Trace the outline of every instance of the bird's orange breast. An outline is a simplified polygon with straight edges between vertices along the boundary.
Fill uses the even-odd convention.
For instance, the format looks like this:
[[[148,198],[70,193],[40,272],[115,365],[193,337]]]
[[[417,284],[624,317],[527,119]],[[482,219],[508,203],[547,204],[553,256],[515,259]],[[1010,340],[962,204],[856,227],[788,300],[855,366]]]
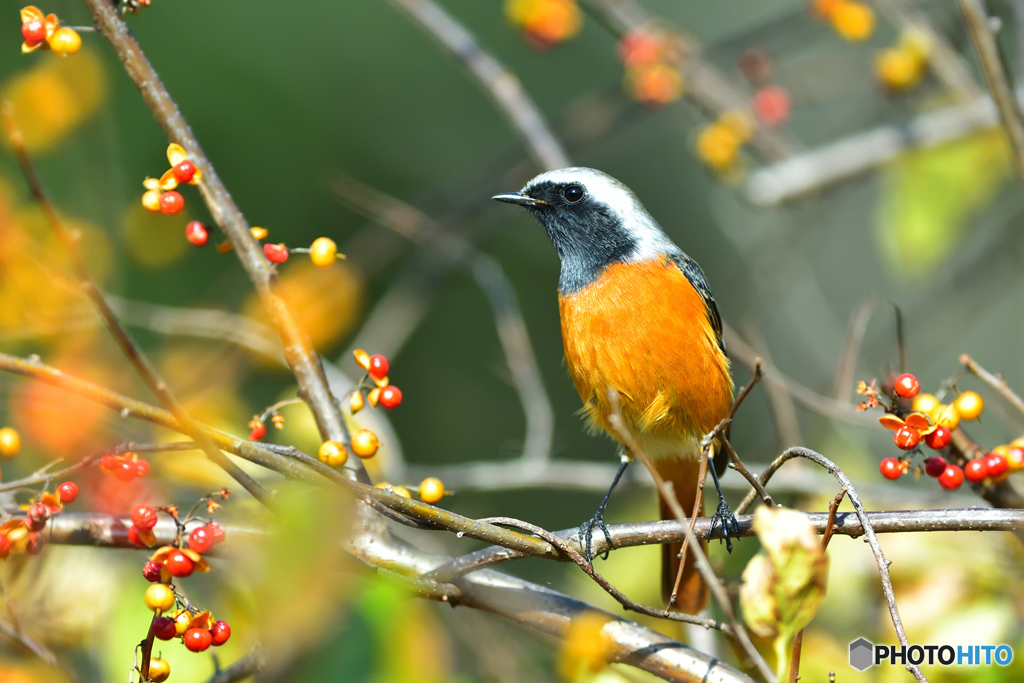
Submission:
[[[696,444],[726,416],[731,405],[733,388],[727,359],[709,322],[707,305],[676,264],[667,258],[635,263],[617,263],[606,268],[598,280],[577,292],[560,297],[561,326],[567,365],[591,425],[609,432],[607,388],[614,387],[621,395],[623,416],[651,457],[691,457],[697,455]]]

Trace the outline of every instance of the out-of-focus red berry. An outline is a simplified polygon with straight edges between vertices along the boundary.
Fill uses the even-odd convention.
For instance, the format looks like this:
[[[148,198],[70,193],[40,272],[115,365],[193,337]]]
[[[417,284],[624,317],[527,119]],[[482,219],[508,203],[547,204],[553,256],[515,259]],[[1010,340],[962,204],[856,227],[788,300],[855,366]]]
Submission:
[[[996,453],[989,453],[984,459],[988,476],[994,479],[999,477],[1006,473],[1008,469],[1008,463],[1005,457]]]
[[[44,543],[42,535],[36,531],[28,535],[28,539],[26,547],[26,553],[35,556],[41,553]]]
[[[964,480],[965,475],[962,469],[954,464],[949,464],[943,473],[939,478],[939,482],[942,487],[948,490],[954,490],[960,487]]]
[[[892,480],[896,479],[903,475],[904,471],[901,462],[894,458],[884,458],[880,464],[880,470],[882,475],[886,478]]]
[[[130,517],[133,524],[141,530],[145,530],[152,529],[157,523],[158,519],[158,515],[155,509],[148,505],[139,505],[132,510]]]
[[[156,616],[151,623],[151,631],[155,637],[166,641],[170,640],[176,636],[176,631],[174,619],[162,616]]]
[[[257,419],[255,419],[248,424],[251,429],[250,438],[251,441],[259,441],[266,435],[266,424]]]
[[[212,534],[214,545],[218,544],[224,540],[226,535],[224,531],[217,522],[210,522],[206,527]]]
[[[206,527],[199,527],[191,531],[188,541],[189,548],[197,553],[202,554],[206,553],[214,546],[214,540],[213,533]]]
[[[229,624],[224,621],[217,621],[211,630],[212,640],[212,645],[219,646],[227,642],[231,634],[231,629]]]
[[[964,475],[970,482],[979,482],[985,479],[988,474],[988,469],[983,458],[975,458],[967,462],[964,467]]]
[[[154,583],[161,580],[161,564],[153,561],[147,561],[143,567],[142,572],[143,575],[146,580],[152,583]]]
[[[196,165],[191,161],[186,159],[173,167],[172,171],[175,178],[179,183],[186,183],[192,180],[196,172]]]
[[[202,223],[198,221],[192,221],[187,224],[185,234],[188,241],[196,246],[204,246],[209,241],[209,232],[206,226]]]
[[[369,361],[368,374],[375,379],[381,379],[387,376],[389,369],[389,363],[386,357],[380,354],[377,354],[370,356]]]
[[[0,536],[0,557],[3,557],[7,555],[11,549],[13,544],[9,537],[5,533]]]
[[[183,642],[188,649],[193,652],[202,652],[209,648],[213,640],[211,632],[205,628],[193,627],[187,630],[183,637]]]
[[[952,434],[948,428],[941,426],[939,426],[925,437],[925,441],[928,446],[933,449],[938,450],[944,447],[950,443]]]
[[[792,108],[790,95],[784,88],[770,84],[758,90],[753,96],[753,108],[757,116],[765,123],[772,126],[779,126],[785,124],[790,119]]]
[[[46,29],[44,21],[39,19],[32,19],[23,23],[21,29],[24,40],[29,46],[33,46],[43,42],[46,38]]]
[[[31,505],[27,513],[27,518],[28,528],[32,531],[39,531],[44,528],[51,515],[50,509],[42,503],[36,503]]]
[[[171,552],[163,564],[171,575],[180,578],[185,578],[191,575],[194,569],[194,564],[190,558],[180,551]]]
[[[289,253],[287,247],[282,243],[280,244],[264,244],[264,254],[268,260],[274,263],[283,263],[288,259]]]
[[[169,215],[178,215],[184,208],[184,199],[181,194],[174,190],[170,190],[161,195],[160,200],[160,209],[162,213]]]
[[[101,469],[107,472],[112,472],[118,466],[119,462],[118,458],[112,454],[107,454],[102,457],[100,463]]]
[[[129,542],[138,547],[147,547],[147,545],[140,537],[139,530],[134,524],[128,527],[127,535]]]
[[[897,446],[903,450],[912,450],[918,446],[920,439],[920,434],[918,430],[905,424],[894,432],[894,441]]]
[[[402,391],[396,387],[389,385],[381,390],[379,397],[379,402],[385,409],[392,410],[396,408],[401,404],[402,398]]]
[[[945,459],[940,456],[936,456],[926,460],[925,465],[925,471],[929,476],[937,478],[941,476],[945,472],[947,465]]]
[[[150,469],[150,464],[145,460],[140,459],[140,460],[135,461],[136,476],[140,478],[144,477],[149,473]]]
[[[75,501],[79,494],[79,487],[73,482],[67,481],[69,482],[64,482],[58,486],[57,493],[60,500],[63,504],[69,504]]]
[[[919,393],[921,386],[919,380],[912,373],[905,373],[896,378],[894,387],[895,393],[899,396],[906,398],[913,398]]]
[[[120,481],[129,482],[138,477],[138,471],[134,461],[127,460],[121,460],[113,470],[114,474]]]

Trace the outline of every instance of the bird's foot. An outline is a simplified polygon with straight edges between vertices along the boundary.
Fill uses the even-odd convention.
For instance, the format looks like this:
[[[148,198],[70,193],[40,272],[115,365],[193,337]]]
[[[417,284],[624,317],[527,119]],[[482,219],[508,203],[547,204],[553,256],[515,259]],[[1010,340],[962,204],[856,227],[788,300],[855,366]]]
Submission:
[[[600,557],[606,560],[612,545],[612,540],[608,529],[603,517],[603,509],[598,509],[590,520],[584,522],[579,529],[579,539],[584,552],[584,556],[589,564],[593,565],[592,541],[595,527],[599,528],[603,534],[607,543],[608,547]]]
[[[712,518],[709,533],[709,537],[713,535],[718,525],[721,525],[724,539],[729,553],[733,551],[732,537],[739,538],[739,528],[737,519],[723,498],[719,498],[718,508]]]

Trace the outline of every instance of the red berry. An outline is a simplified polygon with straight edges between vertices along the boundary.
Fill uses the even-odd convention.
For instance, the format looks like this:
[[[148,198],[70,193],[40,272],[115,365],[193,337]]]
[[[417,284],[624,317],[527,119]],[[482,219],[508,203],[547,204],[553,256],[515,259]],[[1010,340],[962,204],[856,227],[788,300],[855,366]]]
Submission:
[[[190,558],[180,551],[176,551],[171,553],[164,562],[164,565],[172,576],[183,578],[187,577],[193,573],[194,568],[194,564]]]
[[[368,363],[368,372],[370,376],[376,379],[381,379],[387,376],[389,369],[389,362],[385,356],[378,354],[370,356]]]
[[[194,163],[187,159],[186,159],[173,167],[172,171],[175,178],[179,183],[186,183],[192,180],[196,172],[196,167]]]
[[[936,456],[925,460],[925,471],[929,476],[937,478],[943,475],[946,470],[947,466],[945,459],[939,456]]]
[[[972,482],[979,482],[985,479],[988,474],[988,469],[983,458],[975,458],[967,462],[964,467],[964,474],[967,479]]]
[[[128,529],[127,535],[130,542],[134,545],[140,547],[148,547],[146,543],[141,539],[139,529],[132,524]]]
[[[289,253],[287,247],[283,244],[264,244],[264,254],[268,260],[274,263],[283,263],[288,259]]]
[[[112,454],[107,454],[102,457],[100,463],[101,469],[108,472],[112,472],[118,466],[119,462],[118,458]]]
[[[202,223],[198,221],[192,221],[187,224],[185,234],[188,241],[196,246],[203,246],[209,241],[209,232],[206,226]]]
[[[26,553],[35,556],[41,553],[43,546],[43,536],[39,533],[30,533],[28,536],[28,541],[26,547]]]
[[[211,631],[212,639],[212,644],[215,646],[220,646],[227,642],[231,634],[231,629],[228,623],[224,621],[217,621],[214,625]]]
[[[894,389],[896,394],[901,397],[908,398],[913,398],[919,393],[921,385],[918,379],[913,374],[905,373],[896,378]]]
[[[211,644],[213,639],[210,631],[204,628],[192,627],[187,630],[183,637],[183,642],[188,649],[193,652],[201,652],[206,650]]]
[[[166,641],[170,640],[176,636],[176,630],[174,620],[168,617],[158,616],[153,619],[151,626],[151,631],[155,637]]]
[[[266,435],[266,427],[264,423],[258,420],[255,420],[249,423],[250,428],[251,426],[250,441],[259,441]]]
[[[45,23],[39,19],[33,19],[23,23],[21,29],[24,40],[31,46],[41,43],[46,39],[46,30]]]
[[[1004,456],[994,453],[989,453],[984,459],[988,477],[997,478],[1004,474],[1008,469],[1008,462]]]
[[[136,466],[134,461],[126,460],[121,460],[113,470],[115,475],[120,481],[129,482],[135,479],[138,475]]]
[[[3,557],[7,555],[11,549],[13,545],[9,537],[5,534],[0,535],[0,557]]]
[[[897,446],[903,450],[912,450],[918,446],[920,439],[920,432],[912,427],[905,425],[896,430],[894,434],[894,441]]]
[[[147,581],[154,583],[161,580],[161,564],[153,561],[147,561],[142,570],[142,574]]]
[[[215,545],[218,544],[224,540],[226,535],[224,531],[217,522],[210,522],[206,527],[212,535],[213,541]]]
[[[955,490],[964,482],[964,473],[962,469],[955,465],[949,464],[943,473],[939,478],[939,482],[942,487],[948,490]]]
[[[214,537],[212,531],[205,527],[198,527],[191,532],[188,540],[189,548],[199,554],[203,554],[209,551],[214,546]]]
[[[902,465],[899,460],[892,458],[884,458],[880,464],[880,471],[885,478],[892,480],[899,478],[904,472]]]
[[[402,400],[402,391],[396,387],[389,385],[381,390],[378,401],[385,409],[392,410],[399,406]]]
[[[928,446],[933,449],[938,450],[948,445],[951,440],[951,432],[947,427],[939,426],[925,437],[925,441]]]
[[[767,124],[773,126],[782,125],[789,120],[792,108],[790,96],[786,90],[778,86],[769,85],[762,88],[756,92],[753,98],[753,108],[758,117]]]
[[[28,509],[27,518],[28,528],[32,531],[39,531],[44,528],[51,514],[50,509],[42,503],[35,503]]]
[[[157,524],[158,518],[157,512],[150,505],[138,505],[132,512],[130,516],[133,524],[141,530],[148,530],[153,528]]]
[[[79,493],[79,487],[73,482],[68,481],[58,485],[57,492],[59,498],[62,503],[67,504],[74,502],[77,498]]]
[[[161,195],[160,200],[160,209],[162,213],[169,215],[175,215],[180,213],[184,208],[184,198],[176,191],[171,190]]]
[[[136,460],[135,463],[136,473],[137,477],[141,478],[145,476],[149,473],[150,469],[150,464],[145,460]]]

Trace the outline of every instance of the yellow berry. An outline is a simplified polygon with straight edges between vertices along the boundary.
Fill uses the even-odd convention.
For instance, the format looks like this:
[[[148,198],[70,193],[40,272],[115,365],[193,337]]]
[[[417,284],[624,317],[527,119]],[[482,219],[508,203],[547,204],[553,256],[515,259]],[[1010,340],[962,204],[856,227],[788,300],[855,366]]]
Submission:
[[[149,190],[142,195],[142,205],[149,211],[153,213],[161,213],[161,202],[162,192],[159,190]]]
[[[930,415],[935,408],[941,405],[938,399],[933,395],[925,393],[920,393],[913,399],[912,408],[915,411],[921,412]]]
[[[149,673],[149,680],[155,683],[161,683],[169,678],[170,674],[170,666],[166,661],[158,658],[154,658],[150,660]]]
[[[436,503],[442,499],[445,493],[444,485],[438,478],[430,477],[422,481],[419,487],[419,496],[422,501],[431,504]]]
[[[347,461],[348,455],[347,451],[342,444],[336,441],[329,440],[322,443],[319,449],[318,454],[319,459],[330,467],[337,468],[343,466]]]
[[[10,427],[0,428],[0,458],[7,459],[13,458],[20,450],[20,435],[16,430]]]
[[[867,39],[873,32],[875,25],[875,16],[873,10],[862,2],[841,2],[835,9],[831,17],[832,23],[834,28],[840,36],[847,40],[857,42]]]
[[[172,608],[175,604],[175,599],[173,591],[166,585],[162,583],[155,583],[148,588],[145,593],[145,603],[149,609],[158,613],[166,611]]]
[[[251,227],[250,231],[253,237],[258,240],[263,240],[268,236],[269,232],[265,228],[259,227]]]
[[[365,405],[365,400],[360,390],[355,392],[350,395],[350,410],[352,414],[358,413]]]
[[[358,365],[364,369],[368,369],[370,356],[367,352],[361,349],[356,349],[353,351],[353,355]]]
[[[181,636],[191,627],[191,614],[185,609],[181,609],[171,612],[168,616],[174,620],[176,635]]]
[[[82,43],[81,38],[75,30],[67,27],[63,27],[58,29],[52,33],[48,39],[49,46],[54,53],[64,57],[72,55],[79,51]]]
[[[736,161],[740,144],[740,138],[731,127],[717,123],[705,128],[697,138],[697,151],[699,156],[714,169],[719,170],[727,169]]]
[[[971,391],[967,391],[960,394],[953,403],[962,419],[967,420],[973,420],[980,416],[984,407],[984,402],[981,396],[975,392]]]
[[[411,494],[407,488],[402,486],[393,486],[391,490],[394,493],[408,499],[411,499]]]
[[[1024,449],[1024,437],[1019,437],[1010,442],[1010,446],[1013,448]]]
[[[351,448],[356,455],[362,458],[369,458],[375,455],[380,445],[381,445],[374,432],[368,429],[360,429],[352,434],[351,441]]]
[[[921,74],[920,63],[913,55],[902,49],[889,48],[880,52],[876,59],[875,66],[876,75],[884,85],[893,90],[904,90],[911,87],[917,83]]]
[[[940,406],[934,410],[933,417],[938,424],[952,431],[956,430],[960,421],[960,415],[954,404]]]
[[[333,264],[336,258],[337,251],[337,247],[334,241],[325,237],[320,237],[313,242],[310,248],[310,256],[313,263],[319,267],[327,267]]]

